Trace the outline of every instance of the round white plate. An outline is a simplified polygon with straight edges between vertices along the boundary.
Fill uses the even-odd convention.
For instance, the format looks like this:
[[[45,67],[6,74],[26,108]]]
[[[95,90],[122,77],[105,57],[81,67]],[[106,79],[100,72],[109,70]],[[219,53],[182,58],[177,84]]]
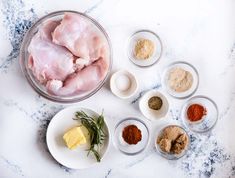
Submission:
[[[62,110],[55,115],[52,119],[48,127],[46,137],[48,148],[51,154],[54,158],[56,160],[61,164],[69,168],[76,169],[83,169],[88,168],[92,166],[97,163],[95,156],[91,153],[87,157],[87,153],[89,153],[85,150],[88,149],[90,145],[89,140],[88,140],[87,144],[79,146],[74,150],[72,150],[68,149],[63,139],[63,137],[64,133],[73,127],[81,125],[79,121],[75,120],[72,119],[75,118],[75,113],[78,111],[83,111],[88,114],[88,115],[97,117],[99,114],[89,109],[76,107],[69,107],[67,108]],[[100,150],[101,158],[103,158],[106,151],[107,151],[109,144],[109,132],[106,122],[105,124],[104,131],[106,134],[106,138],[103,145]]]

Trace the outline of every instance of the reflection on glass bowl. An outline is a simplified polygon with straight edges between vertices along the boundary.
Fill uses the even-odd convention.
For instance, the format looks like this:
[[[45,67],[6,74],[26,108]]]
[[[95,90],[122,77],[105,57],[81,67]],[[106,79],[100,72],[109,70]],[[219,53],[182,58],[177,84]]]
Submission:
[[[199,76],[198,72],[194,66],[186,62],[182,61],[176,61],[178,62],[174,62],[167,66],[163,73],[163,79],[162,84],[163,82],[164,87],[168,93],[170,95],[175,98],[182,99],[183,99],[187,98],[191,96],[195,93],[198,88],[199,82]],[[177,92],[170,87],[169,84],[169,75],[172,70],[173,69],[177,69],[175,68],[179,68],[184,70],[188,72],[192,75],[192,84],[190,88],[186,90],[181,92]],[[179,85],[178,83],[177,85]]]
[[[195,132],[204,133],[209,131],[216,125],[218,118],[218,108],[215,102],[211,99],[205,96],[197,96],[190,98],[183,106],[181,112],[181,118],[186,127]],[[206,111],[206,115],[203,116],[203,119],[199,122],[190,122],[187,116],[187,112],[188,106],[189,106],[193,104],[199,104],[205,107]]]
[[[149,130],[147,126],[142,120],[132,117],[121,120],[117,125],[116,125],[113,139],[115,147],[121,152],[127,155],[135,155],[140,153],[144,151],[148,145],[150,135]],[[130,144],[126,143],[122,136],[123,131],[126,126],[130,126],[128,125],[134,125],[138,127],[138,129],[140,129],[142,137],[140,141],[136,144]]]
[[[71,103],[81,101],[91,96],[101,89],[100,88],[104,85],[104,84],[110,72],[112,64],[112,52],[111,43],[109,38],[107,34],[101,25],[96,21],[90,17],[82,13],[74,11],[58,11],[51,13],[39,19],[30,29],[26,34],[23,41],[20,52],[20,65],[23,72],[28,82],[31,86],[39,95],[44,97],[52,101],[56,102],[67,103]],[[66,12],[74,13],[79,15],[83,18],[90,22],[93,26],[93,28],[97,28],[101,33],[104,37],[107,43],[109,54],[108,60],[109,63],[108,70],[104,77],[94,88],[90,90],[80,94],[76,94],[69,96],[59,96],[52,94],[47,91],[45,86],[40,83],[35,77],[32,71],[29,69],[28,64],[29,56],[28,47],[33,37],[38,31],[41,26],[41,24],[49,20],[61,20]]]

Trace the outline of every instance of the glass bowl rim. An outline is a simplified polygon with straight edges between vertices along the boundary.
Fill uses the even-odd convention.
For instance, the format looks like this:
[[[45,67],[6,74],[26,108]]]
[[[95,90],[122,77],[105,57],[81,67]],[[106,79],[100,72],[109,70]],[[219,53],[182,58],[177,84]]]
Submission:
[[[113,141],[115,148],[126,155],[133,156],[138,154],[142,152],[147,149],[148,146],[150,141],[150,132],[148,127],[145,123],[145,122],[140,119],[136,117],[128,117],[126,118],[121,120],[115,125],[113,137]],[[140,150],[136,152],[130,153],[124,151],[119,148],[116,142],[115,134],[117,129],[119,126],[121,124],[126,121],[130,121],[128,120],[133,120],[139,122],[143,125],[146,130],[148,134],[147,142],[146,143],[145,147]]]
[[[127,55],[130,61],[135,65],[141,68],[146,68],[150,67],[154,65],[162,58],[163,50],[163,46],[161,38],[160,38],[158,34],[153,31],[148,29],[141,29],[139,30],[138,30],[132,33],[128,38],[126,46],[127,49],[126,53],[127,51]],[[150,33],[155,36],[158,40],[160,44],[161,48],[161,51],[159,56],[154,63],[153,63],[149,65],[143,66],[135,63],[132,59],[135,59],[133,58],[128,54],[130,53],[129,50],[130,50],[129,47],[132,37],[139,33],[142,33],[140,32],[145,32]]]
[[[29,29],[24,36],[20,49],[19,59],[21,71],[22,71],[26,79],[31,87],[36,93],[45,98],[53,102],[61,103],[66,104],[70,104],[82,101],[90,97],[96,93],[100,90],[107,80],[112,68],[113,62],[113,54],[111,41],[107,33],[103,27],[94,19],[88,15],[84,13],[78,11],[68,10],[62,10],[58,11],[55,11],[45,15],[38,19]],[[33,81],[29,75],[26,68],[27,68],[24,63],[25,63],[25,50],[26,44],[28,41],[29,36],[35,28],[46,20],[57,16],[62,15],[67,12],[78,14],[87,19],[91,21],[101,32],[104,36],[107,41],[107,42],[109,49],[109,67],[106,75],[104,79],[92,90],[87,94],[81,97],[76,97],[76,95],[73,96],[74,98],[65,99],[65,98],[58,96],[51,96],[33,83],[38,81]]]
[[[155,147],[155,148],[159,154],[161,156],[167,159],[168,160],[177,160],[185,156],[189,150],[191,146],[191,142],[189,133],[187,132],[185,128],[179,125],[175,124],[168,124],[164,126],[160,129],[160,130],[156,132],[155,137],[154,143]],[[156,141],[157,141],[158,138],[163,131],[165,129],[170,127],[178,127],[182,129],[184,131],[188,138],[188,145],[187,145],[185,150],[184,150],[183,154],[178,157],[175,156],[175,157],[170,158],[167,156],[171,155],[175,155],[177,154],[166,153],[162,151],[161,150]]]
[[[163,71],[163,75],[161,76],[163,76],[161,81],[162,81],[163,86],[168,94],[174,98],[177,99],[186,99],[194,95],[198,89],[200,81],[200,79],[198,71],[193,65],[185,61],[179,60],[180,61],[176,61],[169,64],[165,67]],[[169,68],[175,65],[178,65],[176,64],[181,64],[186,65],[193,69],[197,77],[197,83],[195,89],[189,94],[185,96],[176,96],[172,94],[167,90],[169,90],[166,84],[166,80],[165,82],[167,72],[169,71]]]
[[[182,105],[180,113],[180,117],[182,120],[184,125],[191,131],[195,133],[203,133],[201,134],[205,133],[210,132],[216,125],[218,121],[219,117],[219,110],[217,104],[216,105],[215,101],[208,97],[204,95],[197,95],[195,96],[194,96],[190,98]],[[184,114],[183,112],[184,108],[188,105],[189,102],[195,99],[198,99],[199,98],[205,99],[211,102],[215,108],[216,112],[216,120],[214,124],[208,129],[204,131],[198,131],[194,130],[189,127],[188,126],[185,122],[186,122],[185,119],[182,118],[182,114]]]

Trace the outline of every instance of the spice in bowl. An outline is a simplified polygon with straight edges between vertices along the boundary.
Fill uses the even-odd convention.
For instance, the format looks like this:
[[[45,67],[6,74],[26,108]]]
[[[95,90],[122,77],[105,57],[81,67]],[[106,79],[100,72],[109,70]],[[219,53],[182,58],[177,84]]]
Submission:
[[[156,110],[160,110],[162,108],[163,102],[161,98],[157,96],[155,96],[151,97],[148,101],[148,105],[150,109]]]
[[[135,58],[143,60],[149,59],[153,54],[154,52],[154,44],[151,40],[142,38],[142,39],[137,40],[136,44],[135,45],[134,52]]]
[[[182,151],[185,151],[189,143],[189,138],[185,131],[180,127],[176,126],[169,126],[165,128],[164,128],[162,132],[158,137],[157,139],[157,143],[162,152],[163,152],[171,154],[180,154],[184,152]]]
[[[174,67],[169,71],[168,82],[169,87],[174,91],[179,93],[184,92],[188,90],[192,87],[193,82],[193,78],[192,74],[188,71],[187,71],[182,68],[178,67]]]
[[[205,107],[199,104],[193,104],[189,106],[187,110],[187,117],[189,121],[194,122],[198,122],[202,120],[203,118],[207,113],[207,111]]]
[[[127,126],[123,129],[122,136],[125,142],[129,144],[133,144],[136,145],[140,140],[141,142],[142,137],[141,130],[135,125],[129,125]]]
[[[112,93],[120,98],[125,99],[130,97],[134,95],[137,90],[138,86],[138,83],[136,77],[131,73],[125,70],[120,70],[116,72],[111,76],[110,83],[110,88],[112,92]]]

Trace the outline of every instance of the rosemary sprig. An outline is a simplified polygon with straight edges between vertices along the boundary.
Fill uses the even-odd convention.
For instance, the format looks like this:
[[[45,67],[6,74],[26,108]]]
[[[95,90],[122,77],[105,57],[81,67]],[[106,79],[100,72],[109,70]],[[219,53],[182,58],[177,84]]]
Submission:
[[[89,155],[91,151],[94,155],[98,163],[99,161],[100,163],[101,157],[99,153],[100,146],[102,145],[106,135],[105,134],[103,130],[104,124],[104,120],[103,113],[96,118],[94,118],[88,115],[83,111],[79,111],[75,113],[76,118],[73,119],[76,120],[81,120],[81,124],[88,130],[90,138],[90,147],[88,150],[88,155]]]

